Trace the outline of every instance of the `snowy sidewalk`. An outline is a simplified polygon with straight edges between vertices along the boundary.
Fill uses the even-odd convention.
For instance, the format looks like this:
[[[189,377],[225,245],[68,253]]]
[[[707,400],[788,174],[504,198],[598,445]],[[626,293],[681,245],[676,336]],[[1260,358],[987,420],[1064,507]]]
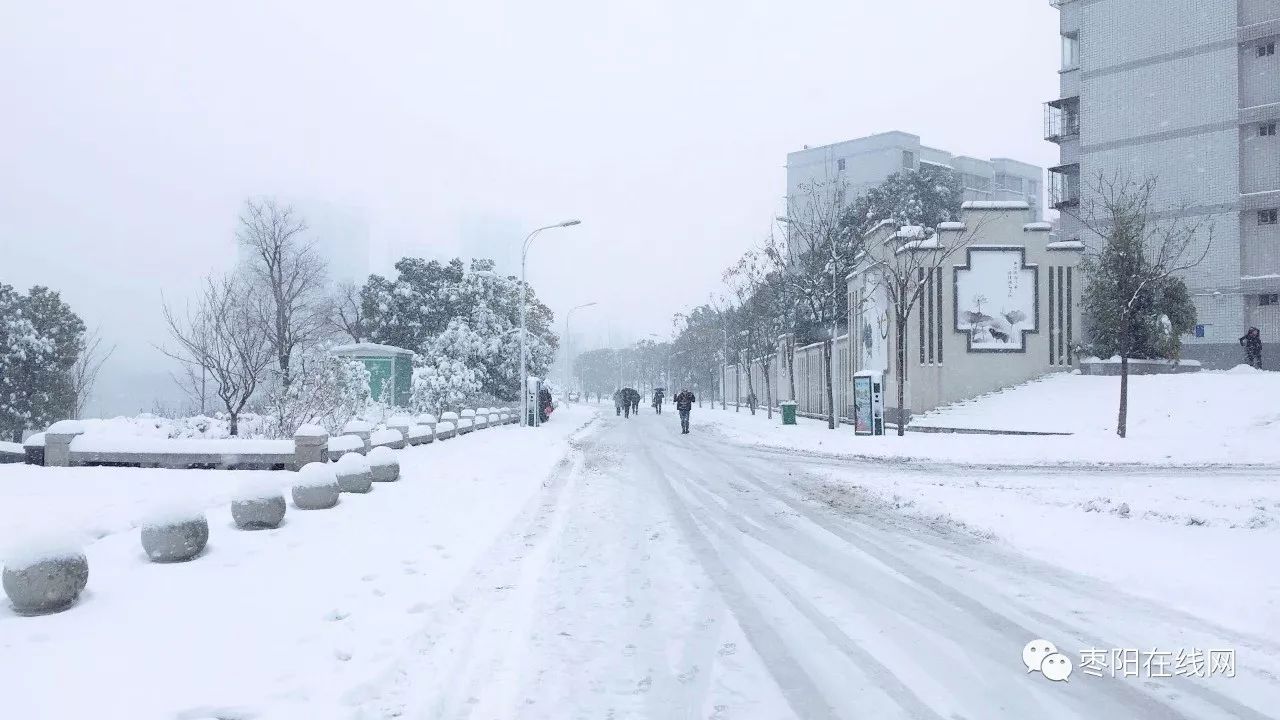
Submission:
[[[75,607],[61,614],[32,618],[15,617],[6,604],[0,610],[0,675],[6,715],[34,720],[77,718],[247,718],[267,707],[342,707],[341,690],[359,683],[389,658],[429,603],[446,597],[481,553],[542,487],[544,480],[564,455],[572,435],[595,414],[593,409],[569,406],[539,431],[505,427],[399,452],[403,478],[363,496],[345,494],[334,510],[305,512],[292,507],[277,530],[246,532],[234,529],[225,502],[231,491],[251,476],[287,477],[277,473],[0,466],[0,544],[42,524],[102,538],[86,547],[90,568],[89,588]],[[182,565],[147,563],[131,521],[159,497],[209,503],[210,544],[203,556]]]

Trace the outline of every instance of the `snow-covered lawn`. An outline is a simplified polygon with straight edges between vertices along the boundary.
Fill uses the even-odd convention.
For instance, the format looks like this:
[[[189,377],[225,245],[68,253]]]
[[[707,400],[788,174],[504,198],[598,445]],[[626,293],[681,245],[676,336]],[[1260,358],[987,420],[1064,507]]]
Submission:
[[[337,718],[351,714],[342,692],[377,671],[419,621],[422,610],[446,594],[535,494],[564,453],[570,436],[593,416],[593,409],[569,406],[538,432],[506,426],[399,452],[401,481],[376,484],[371,495],[343,495],[337,508],[307,512],[291,507],[280,529],[252,532],[235,530],[226,502],[244,481],[288,481],[288,473],[32,467],[0,464],[0,547],[53,530],[88,539],[89,586],[78,604],[64,613],[41,617],[17,617],[4,602],[0,610],[0,689],[7,718],[119,718],[294,717],[289,708],[326,707]],[[204,554],[188,564],[158,565],[147,562],[132,524],[153,507],[177,502],[207,504],[212,538]]]
[[[1246,367],[1229,371],[1131,377],[1128,437],[1122,440],[1114,435],[1119,378],[1058,374],[916,417],[912,426],[1072,433],[1071,437],[1030,437],[910,432],[905,436],[867,437],[855,437],[851,426],[844,424],[836,434],[827,430],[825,422],[800,417],[798,426],[784,429],[776,412],[772,423],[735,409],[694,412],[695,422],[715,421],[722,432],[746,442],[844,455],[997,465],[1077,464],[1153,464],[1182,466],[1280,464],[1280,373],[1257,371]]]
[[[695,427],[744,444],[790,451],[811,451],[830,457],[829,491],[832,502],[872,505],[955,526],[994,541],[1011,544],[1034,558],[1165,602],[1225,626],[1253,632],[1280,626],[1280,574],[1275,573],[1275,558],[1280,557],[1280,455],[1280,428],[1253,431],[1248,445],[1226,436],[1243,432],[1265,416],[1266,397],[1280,397],[1280,376],[1224,373],[1135,378],[1142,427],[1128,440],[1108,437],[1104,429],[1074,437],[1020,437],[909,433],[904,437],[856,438],[848,425],[833,433],[821,422],[803,419],[788,429],[746,411],[694,410]],[[1005,405],[1031,415],[1016,399],[1024,393],[1043,408],[1086,408],[1076,395],[1099,382],[1113,388],[1117,379],[1059,375],[973,404]],[[1237,411],[1232,420],[1198,425],[1204,436],[1191,445],[1181,415],[1199,399],[1188,394],[1231,389],[1237,394],[1208,403],[1214,412]],[[973,410],[969,416],[975,426],[985,417]],[[1208,466],[1204,462],[1242,464]]]
[[[1247,452],[1248,444],[1280,439],[1280,373],[1259,371],[1244,365],[1231,370],[1168,375],[1134,376],[1130,378],[1128,434],[1135,439],[1158,437],[1173,445],[1186,441],[1200,444],[1227,441]],[[1056,432],[1098,437],[1114,436],[1119,396],[1119,378],[1060,373],[933,411],[913,419],[912,426]]]

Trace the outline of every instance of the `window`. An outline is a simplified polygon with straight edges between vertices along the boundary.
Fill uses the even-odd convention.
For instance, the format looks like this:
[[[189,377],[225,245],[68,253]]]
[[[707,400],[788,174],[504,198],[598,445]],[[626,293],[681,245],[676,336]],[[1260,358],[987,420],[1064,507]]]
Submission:
[[[1277,122],[1268,122],[1266,123],[1262,123],[1258,125],[1258,136],[1275,136],[1277,133]]]
[[[846,167],[846,161],[843,157],[837,160],[837,170],[841,172],[845,171]]]
[[[915,169],[915,154],[911,151],[904,150],[902,153],[902,165],[904,169]]]
[[[1257,57],[1262,58],[1262,57],[1273,56],[1275,53],[1275,42],[1266,42],[1268,43],[1259,44],[1256,49],[1257,51]]]
[[[1258,225],[1276,225],[1280,219],[1279,214],[1277,209],[1268,209],[1258,211]]]
[[[1276,293],[1271,293],[1269,294],[1262,294],[1258,296],[1258,306],[1271,306],[1280,305],[1280,294]]]
[[[1062,69],[1065,70],[1076,68],[1079,64],[1079,40],[1077,35],[1073,34],[1062,35]]]

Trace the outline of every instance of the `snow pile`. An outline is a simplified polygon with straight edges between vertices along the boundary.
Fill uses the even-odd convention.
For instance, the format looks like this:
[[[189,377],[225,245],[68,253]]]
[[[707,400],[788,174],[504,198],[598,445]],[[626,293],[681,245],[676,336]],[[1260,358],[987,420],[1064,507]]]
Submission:
[[[311,438],[328,436],[328,432],[325,428],[319,425],[308,423],[299,427],[295,433],[295,437],[304,437]]]
[[[399,430],[391,429],[375,430],[370,437],[370,441],[371,445],[386,445],[403,442],[404,438],[403,434]]]
[[[40,432],[33,434],[23,441],[22,446],[25,448],[41,448],[45,447],[45,442],[46,436],[44,432]]]
[[[0,455],[8,454],[22,456],[25,452],[22,444],[10,442],[0,442]]]
[[[239,455],[254,454],[266,454],[291,455],[296,451],[293,440],[248,439],[240,438],[206,439],[174,439],[116,435],[105,435],[83,434],[72,440],[71,449],[76,451],[109,453],[113,452],[157,454],[216,454],[231,458]]]
[[[329,438],[326,448],[331,452],[349,452],[362,450],[364,446],[364,442],[359,436],[353,435],[342,435]]]
[[[161,438],[221,439],[230,437],[228,420],[221,415],[212,417],[202,415],[173,419],[160,417],[147,413],[135,416],[104,419],[87,419],[80,421],[87,435],[100,435]],[[271,418],[248,413],[239,417],[239,436],[245,438],[266,437],[271,423]]]
[[[337,483],[335,464],[316,462],[311,462],[302,467],[291,479],[294,486],[303,487],[315,487],[329,485]],[[343,457],[352,457],[348,455]]]
[[[440,420],[444,422],[454,422],[458,421],[459,417],[458,413],[450,411],[440,414]]]
[[[46,432],[54,434],[69,435],[80,434],[85,431],[84,425],[79,420],[63,420],[50,425]]]
[[[375,428],[372,423],[362,420],[354,419],[349,421],[343,426],[342,431],[345,434],[350,433],[354,434],[370,432]]]
[[[83,552],[82,544],[73,532],[42,531],[32,531],[23,537],[9,539],[0,549],[0,561],[5,567],[15,570],[31,566],[46,560],[81,556]]]

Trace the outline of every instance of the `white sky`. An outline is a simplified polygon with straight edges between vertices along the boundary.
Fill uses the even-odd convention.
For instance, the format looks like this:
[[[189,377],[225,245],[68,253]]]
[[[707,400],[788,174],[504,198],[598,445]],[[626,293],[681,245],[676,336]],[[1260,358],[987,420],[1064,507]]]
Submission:
[[[1046,0],[978,0],[958,6],[936,0],[653,0],[625,3],[590,0],[427,0],[415,3],[90,1],[9,2],[0,19],[0,281],[24,288],[37,283],[57,288],[84,318],[120,346],[104,388],[165,366],[152,344],[163,341],[160,297],[182,298],[201,276],[231,264],[237,207],[249,193],[309,198],[360,210],[369,223],[376,270],[402,255],[447,256],[508,239],[514,248],[524,228],[580,216],[583,226],[542,236],[530,257],[530,280],[558,313],[579,302],[598,301],[601,307],[575,315],[575,325],[629,339],[669,331],[671,313],[705,300],[725,267],[767,232],[785,191],[786,152],[896,128],[920,135],[924,143],[960,154],[1010,157],[1049,166],[1057,148],[1043,141],[1041,103],[1057,95],[1057,13]]]

